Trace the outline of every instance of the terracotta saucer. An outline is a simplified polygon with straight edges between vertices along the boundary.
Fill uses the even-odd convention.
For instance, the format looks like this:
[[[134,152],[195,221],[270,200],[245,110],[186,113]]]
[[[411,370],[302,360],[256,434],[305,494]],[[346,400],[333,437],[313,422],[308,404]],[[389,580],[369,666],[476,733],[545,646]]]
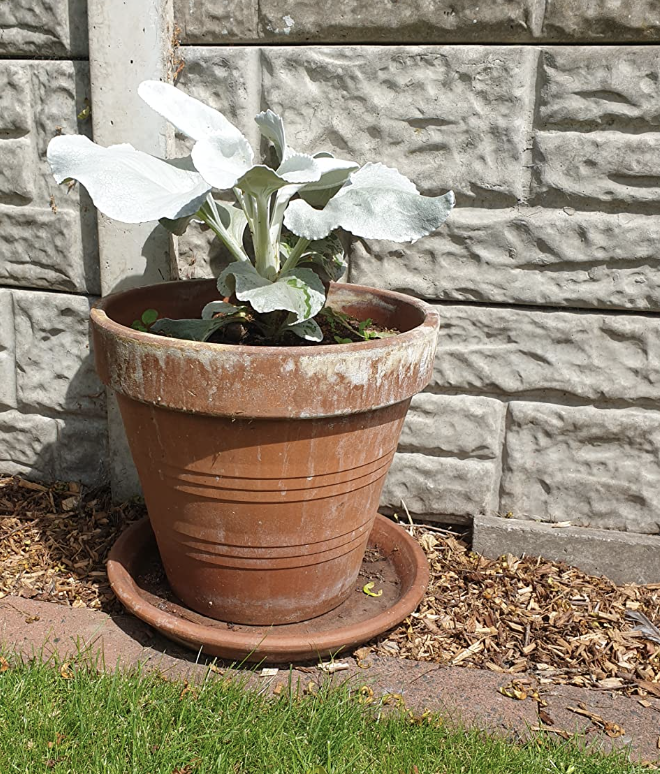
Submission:
[[[277,626],[250,626],[224,623],[196,613],[184,607],[172,593],[166,580],[148,518],[130,526],[119,538],[111,551],[107,566],[108,575],[114,592],[127,610],[169,638],[194,650],[225,659],[276,663],[302,661],[342,653],[383,633],[399,623],[416,608],[424,596],[429,580],[428,564],[422,549],[406,530],[385,517],[378,514],[369,541],[369,545],[354,590],[347,600],[330,612],[308,621]],[[364,594],[363,587],[372,580],[374,593],[383,592],[378,597]]]

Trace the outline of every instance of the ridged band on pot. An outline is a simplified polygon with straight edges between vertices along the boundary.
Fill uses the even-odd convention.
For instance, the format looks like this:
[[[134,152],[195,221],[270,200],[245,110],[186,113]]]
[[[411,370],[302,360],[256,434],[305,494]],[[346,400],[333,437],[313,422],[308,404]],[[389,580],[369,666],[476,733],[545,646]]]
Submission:
[[[141,333],[128,327],[149,307],[168,317],[194,317],[218,293],[212,280],[166,284],[130,291],[106,298],[91,312],[97,367],[104,382],[115,389],[166,573],[174,592],[193,609],[221,620],[252,624],[281,624],[319,616],[342,602],[353,587],[377,509],[384,478],[394,454],[410,397],[427,383],[431,375],[438,317],[428,305],[402,295],[353,286],[333,285],[329,300],[334,308],[402,330],[400,335],[358,344],[290,347],[251,347],[188,342]]]
[[[396,403],[421,391],[431,378],[437,338],[438,316],[434,309],[422,301],[400,294],[352,285],[332,284],[328,303],[362,319],[369,317],[382,324],[394,324],[404,332],[395,337],[342,345],[286,347],[255,347],[203,343],[158,337],[129,328],[148,307],[174,318],[199,317],[204,304],[219,297],[213,280],[195,280],[141,288],[106,297],[91,312],[97,369],[102,381],[117,392],[135,400],[169,408],[211,415],[283,418],[319,417],[355,413]]]

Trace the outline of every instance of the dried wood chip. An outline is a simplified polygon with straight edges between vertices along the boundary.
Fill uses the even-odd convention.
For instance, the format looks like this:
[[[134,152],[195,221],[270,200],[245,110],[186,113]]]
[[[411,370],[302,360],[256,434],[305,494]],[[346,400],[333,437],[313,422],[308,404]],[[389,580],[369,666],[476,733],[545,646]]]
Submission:
[[[617,585],[602,577],[593,577],[566,565],[533,558],[517,559],[509,555],[496,560],[486,559],[471,552],[468,542],[458,534],[430,532],[422,525],[414,525],[414,534],[425,552],[431,569],[431,581],[428,591],[417,612],[385,638],[371,647],[372,652],[444,664],[484,668],[497,673],[513,675],[525,670],[547,683],[566,683],[622,691],[631,694],[646,690],[639,680],[653,684],[646,692],[660,695],[660,648],[632,630],[631,623],[625,619],[626,610],[643,613],[650,621],[660,620],[660,586]]]
[[[333,674],[337,672],[349,670],[351,666],[346,662],[330,662],[326,663],[319,664],[319,669],[324,672],[328,674]]]
[[[72,606],[101,609],[111,613],[120,612],[121,607],[111,591],[105,570],[105,563],[110,549],[121,532],[132,522],[146,514],[144,506],[136,503],[112,504],[109,490],[82,492],[77,485],[56,484],[49,487],[17,477],[2,477],[0,481],[2,489],[2,508],[7,515],[0,517],[0,598],[10,594]],[[75,500],[75,511],[67,510],[72,505]]]

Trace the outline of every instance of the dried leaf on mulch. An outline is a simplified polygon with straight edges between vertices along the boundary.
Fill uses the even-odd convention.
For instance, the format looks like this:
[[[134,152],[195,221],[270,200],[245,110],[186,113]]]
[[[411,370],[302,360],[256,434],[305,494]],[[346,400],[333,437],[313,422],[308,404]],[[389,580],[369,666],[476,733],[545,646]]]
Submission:
[[[632,628],[640,616],[627,621],[626,612],[636,611],[652,622],[660,623],[660,584],[646,586],[628,585],[618,586],[603,577],[591,577],[573,567],[540,559],[505,557],[491,561],[472,552],[465,538],[415,524],[413,529],[429,560],[432,578],[428,593],[416,613],[372,647],[375,652],[426,661],[490,669],[495,672],[513,674],[525,672],[535,675],[540,683],[562,683],[660,696],[660,647]]]
[[[110,548],[127,524],[147,514],[144,506],[134,501],[113,506],[108,489],[82,492],[77,484],[59,484],[48,487],[16,477],[0,477],[0,598],[9,594],[40,600],[57,602],[75,607],[88,607],[116,613],[122,608],[111,591],[105,570],[105,564]]]

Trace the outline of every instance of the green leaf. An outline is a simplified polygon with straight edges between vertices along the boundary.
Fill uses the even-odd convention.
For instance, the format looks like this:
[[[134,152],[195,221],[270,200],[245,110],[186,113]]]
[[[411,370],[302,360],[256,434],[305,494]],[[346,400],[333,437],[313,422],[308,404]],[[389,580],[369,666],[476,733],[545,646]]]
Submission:
[[[323,332],[317,323],[313,319],[309,319],[302,322],[292,324],[287,326],[287,330],[290,330],[301,338],[311,341],[320,342],[323,340]]]
[[[227,318],[215,318],[211,320],[191,319],[176,319],[164,318],[155,322],[151,328],[151,332],[175,338],[202,342],[207,340],[215,331],[227,324]]]
[[[295,314],[294,323],[300,323],[315,316],[321,309],[325,302],[326,293],[322,281],[312,269],[296,268],[272,281],[262,277],[250,262],[234,262],[227,267],[218,278],[218,289],[225,296],[235,295],[240,301],[246,301],[257,313],[267,313],[280,310],[285,310]]]
[[[354,342],[349,338],[345,338],[338,336],[334,336],[334,339],[336,343],[341,344],[349,344]]]
[[[287,147],[284,126],[281,117],[269,109],[255,116],[255,122],[256,122],[262,135],[268,139],[273,144],[278,158],[279,164],[287,157]]]
[[[213,301],[209,303],[203,308],[201,316],[203,320],[208,320],[213,319],[215,315],[220,314],[224,315],[233,314],[244,311],[247,307],[238,307],[229,303],[219,300],[217,301]]]
[[[137,330],[141,332],[147,332],[147,329],[140,320],[136,320],[131,324],[131,328]]]
[[[158,312],[154,309],[148,309],[143,312],[141,318],[142,322],[145,326],[149,326],[153,324],[158,318]]]
[[[248,222],[244,211],[240,208],[228,203],[219,201],[215,201],[222,225],[239,245],[243,247],[243,239],[245,230]]]
[[[323,238],[339,226],[358,237],[382,239],[401,242],[412,242],[432,232],[444,223],[456,201],[452,192],[436,197],[421,196],[413,183],[395,169],[379,164],[367,164],[358,171],[354,173],[322,210],[315,209],[302,199],[295,200],[289,205],[284,218],[285,224],[290,231],[307,239],[314,240]]]
[[[311,242],[302,254],[299,264],[311,263],[321,268],[329,281],[336,281],[344,275],[348,267],[348,263],[346,259],[344,247],[339,238],[334,234],[330,234],[326,238]]]
[[[163,218],[159,218],[159,223],[171,233],[177,236],[180,236],[184,234],[188,226],[195,216],[196,215],[191,215],[175,219]]]

